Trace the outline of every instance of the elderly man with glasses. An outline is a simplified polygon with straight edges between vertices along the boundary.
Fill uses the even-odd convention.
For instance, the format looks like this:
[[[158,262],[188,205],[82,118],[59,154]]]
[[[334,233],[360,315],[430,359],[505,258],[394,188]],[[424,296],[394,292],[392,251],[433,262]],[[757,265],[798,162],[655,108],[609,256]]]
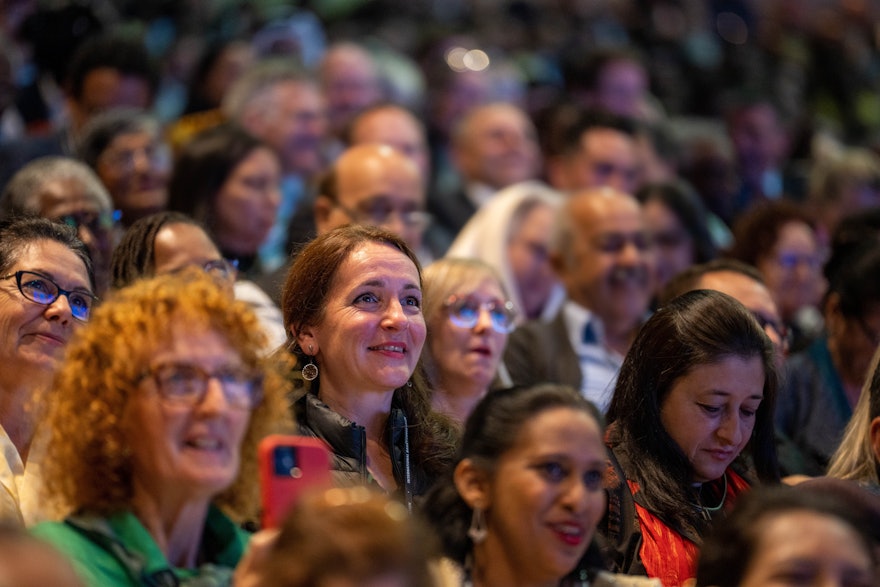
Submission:
[[[23,524],[21,490],[36,425],[41,413],[35,407],[34,396],[49,386],[58,367],[66,345],[76,329],[86,322],[97,299],[94,295],[95,280],[87,248],[77,237],[73,228],[41,218],[24,217],[0,223],[0,366],[0,464],[0,518],[15,524]]]

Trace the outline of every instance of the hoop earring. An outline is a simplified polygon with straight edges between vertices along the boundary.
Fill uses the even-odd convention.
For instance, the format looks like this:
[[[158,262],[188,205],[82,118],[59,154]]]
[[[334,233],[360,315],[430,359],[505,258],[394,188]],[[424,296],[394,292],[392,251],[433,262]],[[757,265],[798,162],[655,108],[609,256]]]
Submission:
[[[308,355],[309,357],[309,362],[302,368],[301,373],[303,378],[307,381],[311,381],[315,380],[318,376],[319,370],[316,364],[314,364],[312,355]],[[313,349],[313,345],[309,345],[310,353]]]
[[[473,510],[471,524],[467,531],[467,534],[475,545],[480,544],[486,540],[488,534],[488,530],[485,519],[484,510],[479,507],[474,507]]]

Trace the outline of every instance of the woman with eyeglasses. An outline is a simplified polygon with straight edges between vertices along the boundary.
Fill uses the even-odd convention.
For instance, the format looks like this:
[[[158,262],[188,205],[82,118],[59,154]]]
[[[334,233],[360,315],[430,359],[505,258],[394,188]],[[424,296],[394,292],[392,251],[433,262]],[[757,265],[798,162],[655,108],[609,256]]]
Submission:
[[[222,291],[210,277],[192,267],[177,275],[163,275],[115,292],[75,338],[50,392],[46,396],[49,455],[42,468],[45,497],[67,514],[63,521],[38,524],[33,531],[70,557],[87,585],[142,586],[194,584],[228,585],[248,540],[238,523],[256,519],[258,501],[256,444],[264,435],[289,429],[282,376],[260,358],[264,340],[253,313]]]
[[[95,283],[91,261],[86,247],[77,237],[74,229],[42,218],[22,218],[0,222],[0,496],[0,521],[22,526],[25,520],[22,510],[22,497],[19,492],[40,414],[32,399],[42,390],[50,387],[54,373],[60,366],[64,349],[71,337],[89,318],[96,299],[93,294]]]
[[[292,407],[301,434],[320,438],[330,446],[333,454],[332,465],[337,485],[368,484],[395,495],[411,506],[415,497],[424,493],[451,461],[455,431],[452,422],[431,410],[429,392],[413,376],[426,339],[421,268],[413,251],[396,235],[381,228],[352,224],[332,230],[314,239],[298,253],[287,275],[282,298],[285,325],[288,331],[288,348],[297,365],[289,374],[300,389]]]
[[[432,405],[438,410],[462,425],[476,403],[490,388],[498,373],[508,334],[514,327],[515,311],[497,272],[484,262],[473,259],[445,258],[431,264],[424,272],[424,314],[428,329],[426,348],[422,355],[422,364],[432,389]]]

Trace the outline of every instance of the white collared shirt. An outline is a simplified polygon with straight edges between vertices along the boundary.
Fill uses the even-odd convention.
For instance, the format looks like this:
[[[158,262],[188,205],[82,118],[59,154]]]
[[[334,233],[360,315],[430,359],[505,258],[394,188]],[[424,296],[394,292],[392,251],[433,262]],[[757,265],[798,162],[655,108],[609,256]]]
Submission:
[[[595,404],[598,409],[604,414],[607,410],[614,392],[617,376],[624,357],[605,344],[604,328],[600,319],[590,311],[568,299],[563,306],[563,316],[571,345],[579,359],[581,371],[581,394]],[[593,334],[593,341],[584,342],[584,333],[588,324]]]
[[[18,450],[1,425],[0,428],[0,449],[3,459],[0,463],[0,520],[20,526],[24,525],[20,504],[19,493],[19,488],[24,476],[24,466]]]

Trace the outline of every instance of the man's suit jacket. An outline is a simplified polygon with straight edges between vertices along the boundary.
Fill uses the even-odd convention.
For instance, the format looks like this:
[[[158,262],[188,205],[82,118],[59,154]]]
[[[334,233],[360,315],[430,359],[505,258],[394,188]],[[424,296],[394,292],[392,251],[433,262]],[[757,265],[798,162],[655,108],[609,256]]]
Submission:
[[[581,389],[582,375],[579,359],[569,340],[567,328],[561,308],[551,322],[533,320],[517,328],[509,337],[504,356],[504,362],[514,385],[530,385],[547,382],[570,385],[577,390]]]

